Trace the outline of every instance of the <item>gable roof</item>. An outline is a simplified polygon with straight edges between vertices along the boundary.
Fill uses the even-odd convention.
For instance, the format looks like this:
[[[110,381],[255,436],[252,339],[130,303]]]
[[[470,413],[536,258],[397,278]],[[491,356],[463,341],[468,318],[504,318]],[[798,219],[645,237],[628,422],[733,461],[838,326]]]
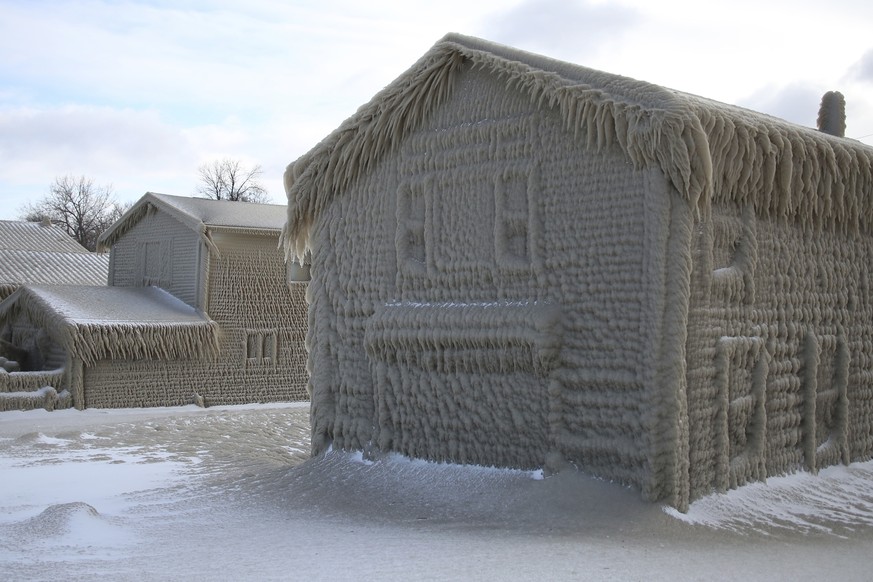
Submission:
[[[12,317],[20,313],[26,314],[32,322],[43,329],[72,355],[89,364],[104,358],[126,359],[161,358],[170,359],[202,357],[218,352],[218,324],[201,313],[162,289],[153,287],[24,286],[0,303],[0,319]]]
[[[308,249],[309,229],[320,212],[411,132],[420,127],[431,111],[451,97],[456,77],[465,69],[476,68],[504,80],[507,87],[528,95],[533,103],[558,110],[567,130],[575,134],[582,146],[594,150],[618,144],[636,168],[657,167],[692,207],[705,214],[714,200],[750,204],[762,215],[797,219],[803,226],[873,230],[873,148],[849,139],[835,137],[773,117],[617,75],[597,71],[471,37],[449,33],[406,72],[380,92],[328,136],[286,169],[284,180],[288,201],[288,219],[282,238],[288,256],[303,257]]]
[[[109,256],[90,252],[71,237],[59,226],[34,222],[14,221],[0,221],[0,299],[7,296],[20,286],[26,284],[56,284],[107,285]]]
[[[207,244],[212,248],[212,244],[208,237],[209,231],[223,231],[259,235],[278,235],[283,228],[286,215],[285,206],[178,196],[148,192],[128,210],[125,214],[100,236],[98,243],[100,249],[108,249],[117,240],[127,232],[149,212],[160,211],[166,212],[196,232],[207,238]]]
[[[66,253],[20,250],[0,250],[0,300],[22,285],[54,284],[61,285],[87,285],[98,286],[107,285],[109,260],[108,254],[84,253]]]
[[[90,252],[70,236],[60,226],[38,222],[0,220],[0,250],[20,250],[86,254]]]

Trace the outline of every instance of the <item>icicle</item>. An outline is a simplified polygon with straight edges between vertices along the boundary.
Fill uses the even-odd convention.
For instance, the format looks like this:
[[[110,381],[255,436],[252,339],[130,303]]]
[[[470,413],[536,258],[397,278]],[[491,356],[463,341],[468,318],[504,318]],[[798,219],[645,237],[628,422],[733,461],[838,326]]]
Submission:
[[[781,217],[797,216],[804,225],[859,222],[869,229],[873,208],[870,198],[872,153],[852,145],[852,155],[830,158],[828,152],[835,147],[828,137],[765,118],[757,118],[744,111],[644,83],[587,70],[590,84],[489,52],[444,40],[423,58],[286,171],[285,184],[288,201],[288,222],[282,238],[287,257],[300,259],[308,250],[313,220],[336,194],[345,190],[424,121],[432,110],[451,96],[458,73],[467,62],[476,70],[489,71],[509,88],[528,94],[532,103],[559,109],[568,128],[581,139],[583,147],[595,149],[618,143],[636,168],[659,167],[677,190],[697,211],[707,209],[714,198],[744,204],[751,202],[759,213]],[[836,188],[820,191],[815,185],[818,179],[837,184],[844,176],[861,174],[861,180],[838,194]],[[845,215],[847,208],[856,209],[852,216]]]

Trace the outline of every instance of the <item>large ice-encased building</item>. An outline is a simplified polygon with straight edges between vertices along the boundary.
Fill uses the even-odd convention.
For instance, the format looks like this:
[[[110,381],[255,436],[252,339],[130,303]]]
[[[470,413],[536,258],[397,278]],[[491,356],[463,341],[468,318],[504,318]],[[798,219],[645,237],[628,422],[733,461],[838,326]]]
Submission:
[[[641,488],[645,497],[682,508],[701,495],[788,472],[871,458],[873,451],[873,148],[759,113],[459,35],[449,35],[285,172],[289,208],[284,240],[289,255],[310,259],[309,318],[313,451],[335,448],[389,451],[440,461],[555,470],[570,466]]]

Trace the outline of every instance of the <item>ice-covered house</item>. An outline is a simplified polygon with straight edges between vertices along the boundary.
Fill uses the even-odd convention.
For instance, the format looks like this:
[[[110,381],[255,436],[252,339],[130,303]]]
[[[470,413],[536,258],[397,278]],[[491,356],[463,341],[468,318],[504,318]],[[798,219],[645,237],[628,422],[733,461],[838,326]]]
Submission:
[[[0,301],[24,284],[54,284],[107,285],[108,256],[90,252],[71,237],[59,226],[46,222],[0,221]]]
[[[313,447],[391,451],[441,461],[555,470],[570,466],[639,487],[646,498],[684,507],[698,496],[777,474],[872,458],[873,429],[873,148],[751,111],[467,37],[449,35],[285,172],[289,218],[283,238],[290,257],[311,253],[309,327]]]
[[[305,286],[287,286],[285,264],[277,245],[285,216],[284,206],[208,200],[148,193],[102,236],[99,243],[109,250],[109,287],[60,286],[24,286],[0,304],[0,324],[4,340],[23,353],[27,362],[17,381],[34,384],[17,390],[35,389],[46,384],[69,393],[76,408],[181,405],[194,401],[215,404],[307,400],[304,340],[306,325]]]

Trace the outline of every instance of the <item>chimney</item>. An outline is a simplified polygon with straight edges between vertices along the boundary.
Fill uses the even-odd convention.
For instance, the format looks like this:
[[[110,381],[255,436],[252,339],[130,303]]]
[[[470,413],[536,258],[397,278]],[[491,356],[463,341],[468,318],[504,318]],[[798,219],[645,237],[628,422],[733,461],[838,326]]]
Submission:
[[[829,91],[823,95],[818,115],[817,123],[817,127],[819,131],[839,137],[845,137],[846,120],[845,107],[845,98],[839,91]]]
[[[43,217],[40,222],[41,227],[48,227],[52,226],[52,223],[49,217]]]

